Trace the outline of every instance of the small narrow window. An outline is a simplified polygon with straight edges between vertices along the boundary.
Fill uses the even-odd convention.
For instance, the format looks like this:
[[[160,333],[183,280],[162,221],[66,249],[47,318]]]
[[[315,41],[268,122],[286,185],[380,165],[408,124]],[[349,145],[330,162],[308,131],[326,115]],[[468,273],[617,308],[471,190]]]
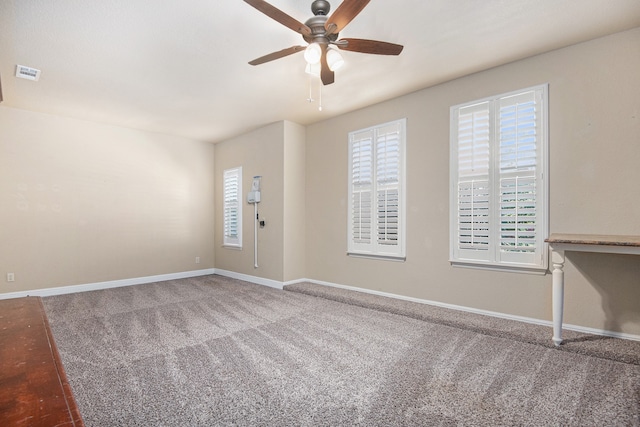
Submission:
[[[405,137],[406,119],[397,121],[349,133],[349,185],[348,254],[354,255],[401,259],[405,257],[404,219],[405,157]]]
[[[223,174],[224,213],[224,238],[223,245],[241,248],[242,244],[242,167],[238,167],[225,170]]]

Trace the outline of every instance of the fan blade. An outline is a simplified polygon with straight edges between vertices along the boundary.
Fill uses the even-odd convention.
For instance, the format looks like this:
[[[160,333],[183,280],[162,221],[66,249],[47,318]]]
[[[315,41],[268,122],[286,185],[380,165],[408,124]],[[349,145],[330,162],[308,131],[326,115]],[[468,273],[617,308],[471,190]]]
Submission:
[[[293,54],[306,49],[306,47],[302,46],[294,46],[279,51],[268,54],[259,58],[253,60],[248,63],[251,65],[259,65],[271,61]]]
[[[324,85],[328,85],[334,83],[335,79],[334,72],[329,68],[326,56],[328,46],[326,44],[322,44],[321,67],[321,72],[320,74],[321,80]]]
[[[344,0],[327,20],[325,23],[325,30],[327,31],[327,35],[338,33],[361,12],[364,7],[368,4],[370,0]]]
[[[403,51],[403,46],[401,45],[385,42],[373,40],[349,38],[341,39],[334,43],[339,49],[350,51],[372,54],[385,55],[398,55]]]
[[[287,27],[303,35],[310,35],[311,31],[309,27],[290,16],[268,3],[262,0],[243,0],[247,3],[266,15]]]

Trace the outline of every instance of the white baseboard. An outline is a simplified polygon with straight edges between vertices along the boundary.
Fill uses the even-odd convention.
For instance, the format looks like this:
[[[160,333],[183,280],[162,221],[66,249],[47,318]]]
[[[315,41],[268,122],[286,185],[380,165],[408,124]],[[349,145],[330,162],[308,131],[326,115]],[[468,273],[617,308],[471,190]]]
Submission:
[[[348,290],[429,305],[466,312],[545,326],[552,327],[551,321],[513,315],[463,306],[422,299],[390,293],[311,279],[299,279],[283,282],[226,270],[212,268],[210,269],[198,270],[118,280],[43,289],[5,293],[0,293],[0,300],[30,296],[38,296],[42,297],[97,290],[172,280],[216,274],[281,290],[287,285],[306,282]],[[563,329],[590,334],[624,339],[636,341],[640,341],[640,335],[609,331],[563,323]]]
[[[134,278],[85,284],[60,287],[39,289],[26,291],[22,291],[0,294],[0,299],[4,299],[17,298],[29,296],[39,296],[43,297],[57,295],[105,289],[165,281],[215,274],[217,270],[211,269],[197,270]]]
[[[266,286],[282,290],[285,284],[284,282],[249,275],[226,270],[219,269],[215,269],[215,274],[216,274],[252,283]]]
[[[599,329],[569,324],[563,323],[562,328],[568,330],[595,335],[605,336],[610,337],[623,339],[635,341],[640,341],[640,335],[631,334],[619,332],[603,330]],[[549,322],[549,326],[553,323]]]
[[[315,280],[309,279],[300,279],[287,284],[307,282],[332,287],[386,297],[429,305],[466,312],[528,323],[552,327],[553,323],[551,321],[521,316],[511,315],[503,313],[444,303],[378,291]],[[640,341],[640,335],[609,331],[593,328],[563,323],[563,329],[595,335],[605,336],[636,341]]]

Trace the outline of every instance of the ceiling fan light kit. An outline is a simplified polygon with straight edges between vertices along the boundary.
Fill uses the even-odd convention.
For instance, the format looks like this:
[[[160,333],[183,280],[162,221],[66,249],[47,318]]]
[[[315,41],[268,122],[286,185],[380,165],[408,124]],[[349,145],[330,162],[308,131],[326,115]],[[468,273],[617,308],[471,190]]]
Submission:
[[[321,68],[319,73],[322,84],[327,85],[335,82],[334,71],[344,65],[344,60],[338,51],[329,46],[332,45],[342,50],[372,54],[385,55],[400,55],[404,46],[391,43],[373,40],[347,38],[338,40],[338,33],[361,12],[370,0],[344,0],[329,17],[330,5],[327,0],[314,0],[310,8],[314,15],[303,23],[290,16],[263,0],[243,0],[247,3],[266,15],[285,26],[302,35],[308,46],[294,46],[260,57],[248,63],[252,65],[257,65],[284,57],[303,50],[306,62],[312,66],[319,63]]]
[[[336,71],[344,65],[344,60],[342,56],[339,52],[334,49],[327,49],[327,61],[330,71]]]
[[[314,43],[309,44],[304,53],[304,57],[307,63],[312,65],[320,62],[322,54],[322,49],[319,44],[314,42]]]

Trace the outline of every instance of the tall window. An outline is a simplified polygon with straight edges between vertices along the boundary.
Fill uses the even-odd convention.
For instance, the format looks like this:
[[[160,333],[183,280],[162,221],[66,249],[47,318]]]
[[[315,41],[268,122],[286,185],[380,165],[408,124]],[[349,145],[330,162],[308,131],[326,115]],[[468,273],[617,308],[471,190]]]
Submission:
[[[547,266],[547,253],[544,241],[548,228],[547,172],[548,165],[547,118],[548,104],[547,85],[532,88],[451,107],[451,121],[450,254],[452,263],[544,271]]]
[[[242,247],[242,167],[239,167],[225,170],[223,174],[224,213],[224,229],[224,239],[223,243],[225,246]]]
[[[405,259],[405,146],[406,118],[393,122],[366,129],[356,131],[349,134],[349,207],[348,230],[348,254],[397,259]]]

